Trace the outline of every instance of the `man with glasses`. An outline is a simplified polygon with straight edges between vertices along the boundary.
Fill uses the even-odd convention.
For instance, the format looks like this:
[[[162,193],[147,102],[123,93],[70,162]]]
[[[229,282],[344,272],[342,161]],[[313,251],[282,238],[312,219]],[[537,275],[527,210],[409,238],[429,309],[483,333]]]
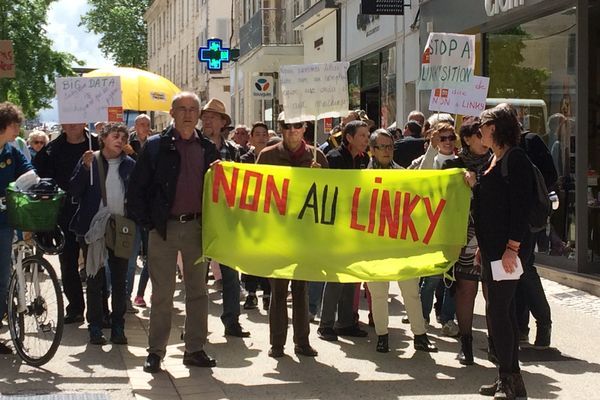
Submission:
[[[200,113],[200,100],[195,93],[183,92],[174,96],[170,112],[174,123],[160,134],[149,138],[132,173],[127,194],[127,212],[136,222],[149,230],[149,270],[153,291],[150,318],[148,355],[143,368],[145,372],[154,373],[159,372],[161,360],[165,355],[171,328],[176,277],[175,265],[178,252],[182,254],[184,275],[186,314],[184,333],[185,351],[182,363],[187,366],[216,367],[216,361],[207,355],[203,349],[207,341],[208,297],[206,283],[207,263],[195,265],[196,260],[201,256],[201,218],[204,175],[212,163],[219,158],[216,146],[196,129]]]
[[[429,340],[426,333],[425,320],[423,316],[418,284],[419,279],[397,281],[403,298],[406,311],[409,317],[414,338],[414,349],[429,352],[437,352],[438,350]],[[388,306],[389,282],[369,282],[368,286],[371,294],[372,314],[376,332],[378,336],[376,351],[384,353],[389,352],[388,329],[389,317]],[[393,161],[393,154],[394,144],[392,135],[386,130],[378,129],[370,136],[369,143],[372,155],[367,169],[404,169]]]
[[[257,164],[265,164],[298,167],[310,167],[315,168],[328,166],[327,160],[320,150],[316,150],[316,160],[313,159],[313,146],[307,145],[303,139],[305,128],[305,122],[286,123],[283,111],[278,118],[283,138],[282,142],[266,148],[261,151],[257,160]],[[287,338],[288,320],[287,302],[288,288],[290,280],[286,279],[271,279],[271,301],[269,311],[270,342],[271,346],[268,355],[275,358],[284,357],[284,346]],[[317,355],[317,351],[309,345],[309,327],[307,281],[291,280],[292,302],[292,320],[294,332],[295,354],[313,357]]]

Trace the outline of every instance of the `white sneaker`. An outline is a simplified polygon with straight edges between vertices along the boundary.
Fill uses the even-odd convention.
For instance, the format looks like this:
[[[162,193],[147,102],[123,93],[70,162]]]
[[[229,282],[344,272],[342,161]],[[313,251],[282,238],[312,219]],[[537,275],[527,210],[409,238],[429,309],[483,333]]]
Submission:
[[[451,337],[455,337],[459,336],[459,328],[455,322],[453,321],[455,320],[448,320],[443,326],[441,330],[441,333],[445,336]]]

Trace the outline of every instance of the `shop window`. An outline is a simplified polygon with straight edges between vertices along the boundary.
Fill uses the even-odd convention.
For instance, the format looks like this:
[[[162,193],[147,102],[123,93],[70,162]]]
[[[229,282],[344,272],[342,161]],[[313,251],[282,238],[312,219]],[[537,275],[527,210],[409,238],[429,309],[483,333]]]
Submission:
[[[576,76],[574,56],[576,39],[576,15],[572,8],[501,31],[486,35],[487,70],[490,81],[489,98],[506,98],[515,106],[524,129],[538,134],[544,141],[551,152],[559,177],[558,183],[551,188],[557,192],[560,200],[560,207],[553,213],[548,229],[538,234],[537,249],[540,254],[574,259],[575,237],[575,140],[576,108],[574,102],[576,98]],[[553,263],[555,258],[548,258],[548,262]]]
[[[381,69],[381,105],[379,127],[386,128],[393,124],[396,120],[396,47],[390,47],[382,52]]]
[[[354,63],[349,66],[348,72],[348,77],[349,99],[349,108],[353,110],[360,108],[360,95],[361,91],[360,78],[360,63]]]

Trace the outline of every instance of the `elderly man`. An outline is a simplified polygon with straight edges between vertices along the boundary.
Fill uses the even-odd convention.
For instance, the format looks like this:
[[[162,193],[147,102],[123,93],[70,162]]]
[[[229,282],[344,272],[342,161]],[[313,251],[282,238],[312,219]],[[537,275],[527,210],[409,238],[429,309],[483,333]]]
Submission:
[[[68,191],[72,174],[82,155],[88,150],[99,150],[98,138],[90,135],[84,122],[78,124],[63,124],[61,135],[41,149],[33,160],[34,166],[40,177],[45,178],[53,178],[63,190]],[[80,247],[75,235],[68,227],[78,207],[77,200],[68,195],[66,200],[59,216],[59,224],[65,236],[65,244],[62,252],[59,256],[63,289],[68,301],[64,322],[68,324],[84,322],[85,305],[81,280],[78,269],[78,262]]]
[[[150,277],[153,289],[150,319],[148,355],[144,364],[144,371],[151,373],[159,372],[161,360],[165,356],[172,320],[177,254],[181,252],[183,262],[186,310],[185,329],[183,337],[185,343],[184,366],[215,367],[216,361],[207,355],[203,349],[207,341],[208,294],[206,284],[207,264],[194,265],[201,254],[201,218],[204,175],[214,161],[219,158],[214,143],[207,139],[195,128],[200,114],[200,102],[198,96],[190,92],[181,92],[173,98],[170,112],[174,123],[158,135],[150,137],[132,173],[127,196],[127,212],[139,224],[150,230],[149,239],[149,253]]]
[[[239,161],[239,153],[237,147],[232,142],[228,141],[224,138],[224,128],[231,124],[231,118],[226,112],[225,105],[219,100],[213,98],[203,107],[200,116],[202,123],[202,134],[214,142],[222,160],[233,161]],[[225,265],[220,264],[223,288],[223,311],[221,318],[225,328],[225,335],[239,337],[250,337],[250,332],[244,331],[239,323],[240,307],[240,286],[239,275],[237,271]]]
[[[303,139],[305,128],[305,122],[291,123],[286,123],[284,114],[282,112],[278,118],[283,137],[283,141],[275,145],[263,149],[258,158],[257,164],[265,164],[298,167],[328,167],[327,159],[319,149],[316,153],[318,159],[313,161],[313,147],[306,144]],[[275,358],[283,357],[288,327],[287,297],[290,280],[286,279],[271,279],[271,302],[269,310],[270,348],[268,355]],[[292,320],[294,332],[295,354],[313,357],[317,355],[317,351],[309,345],[308,295],[306,281],[291,280],[292,296]]]
[[[249,130],[246,125],[237,125],[233,133],[232,139],[239,147],[240,154],[245,154],[250,148],[250,142],[249,144],[250,139]]]
[[[146,114],[140,114],[135,118],[134,125],[134,130],[129,138],[129,143],[123,148],[126,154],[135,159],[137,159],[149,136],[152,135],[151,126],[151,121],[150,117]]]
[[[398,282],[404,301],[405,308],[409,318],[414,338],[414,346],[416,350],[431,352],[437,352],[437,348],[429,342],[426,332],[425,320],[422,313],[421,301],[419,295],[418,278]],[[388,324],[389,320],[388,307],[389,282],[369,282],[368,286],[371,294],[372,314],[376,332],[378,336],[376,352],[389,352],[388,335]],[[392,135],[386,130],[378,129],[370,136],[369,143],[372,156],[367,169],[403,169],[393,161],[393,156],[394,143]]]

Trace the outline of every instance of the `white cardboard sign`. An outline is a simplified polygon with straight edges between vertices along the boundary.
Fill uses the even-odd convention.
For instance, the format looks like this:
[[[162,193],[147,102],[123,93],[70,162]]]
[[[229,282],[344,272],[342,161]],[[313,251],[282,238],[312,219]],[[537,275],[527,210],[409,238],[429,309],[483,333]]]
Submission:
[[[285,65],[280,67],[280,86],[286,122],[291,123],[333,117],[341,117],[347,115],[349,106],[348,88],[347,79],[348,62],[329,63],[298,65]]]
[[[458,88],[467,86],[474,74],[475,60],[475,35],[440,33],[430,33],[429,37],[422,56],[421,72],[419,82],[419,89],[426,90],[439,87],[446,88]]]
[[[118,122],[122,121],[122,98],[120,77],[116,76],[112,77],[98,77],[88,78],[80,77],[56,78],[56,89],[58,104],[59,121],[61,124],[68,123],[85,123],[101,121],[105,121]]]
[[[468,116],[479,116],[481,112],[485,109],[488,90],[489,88],[489,77],[474,76],[468,87],[451,89],[441,88],[436,88],[431,91],[429,110],[461,115]]]

